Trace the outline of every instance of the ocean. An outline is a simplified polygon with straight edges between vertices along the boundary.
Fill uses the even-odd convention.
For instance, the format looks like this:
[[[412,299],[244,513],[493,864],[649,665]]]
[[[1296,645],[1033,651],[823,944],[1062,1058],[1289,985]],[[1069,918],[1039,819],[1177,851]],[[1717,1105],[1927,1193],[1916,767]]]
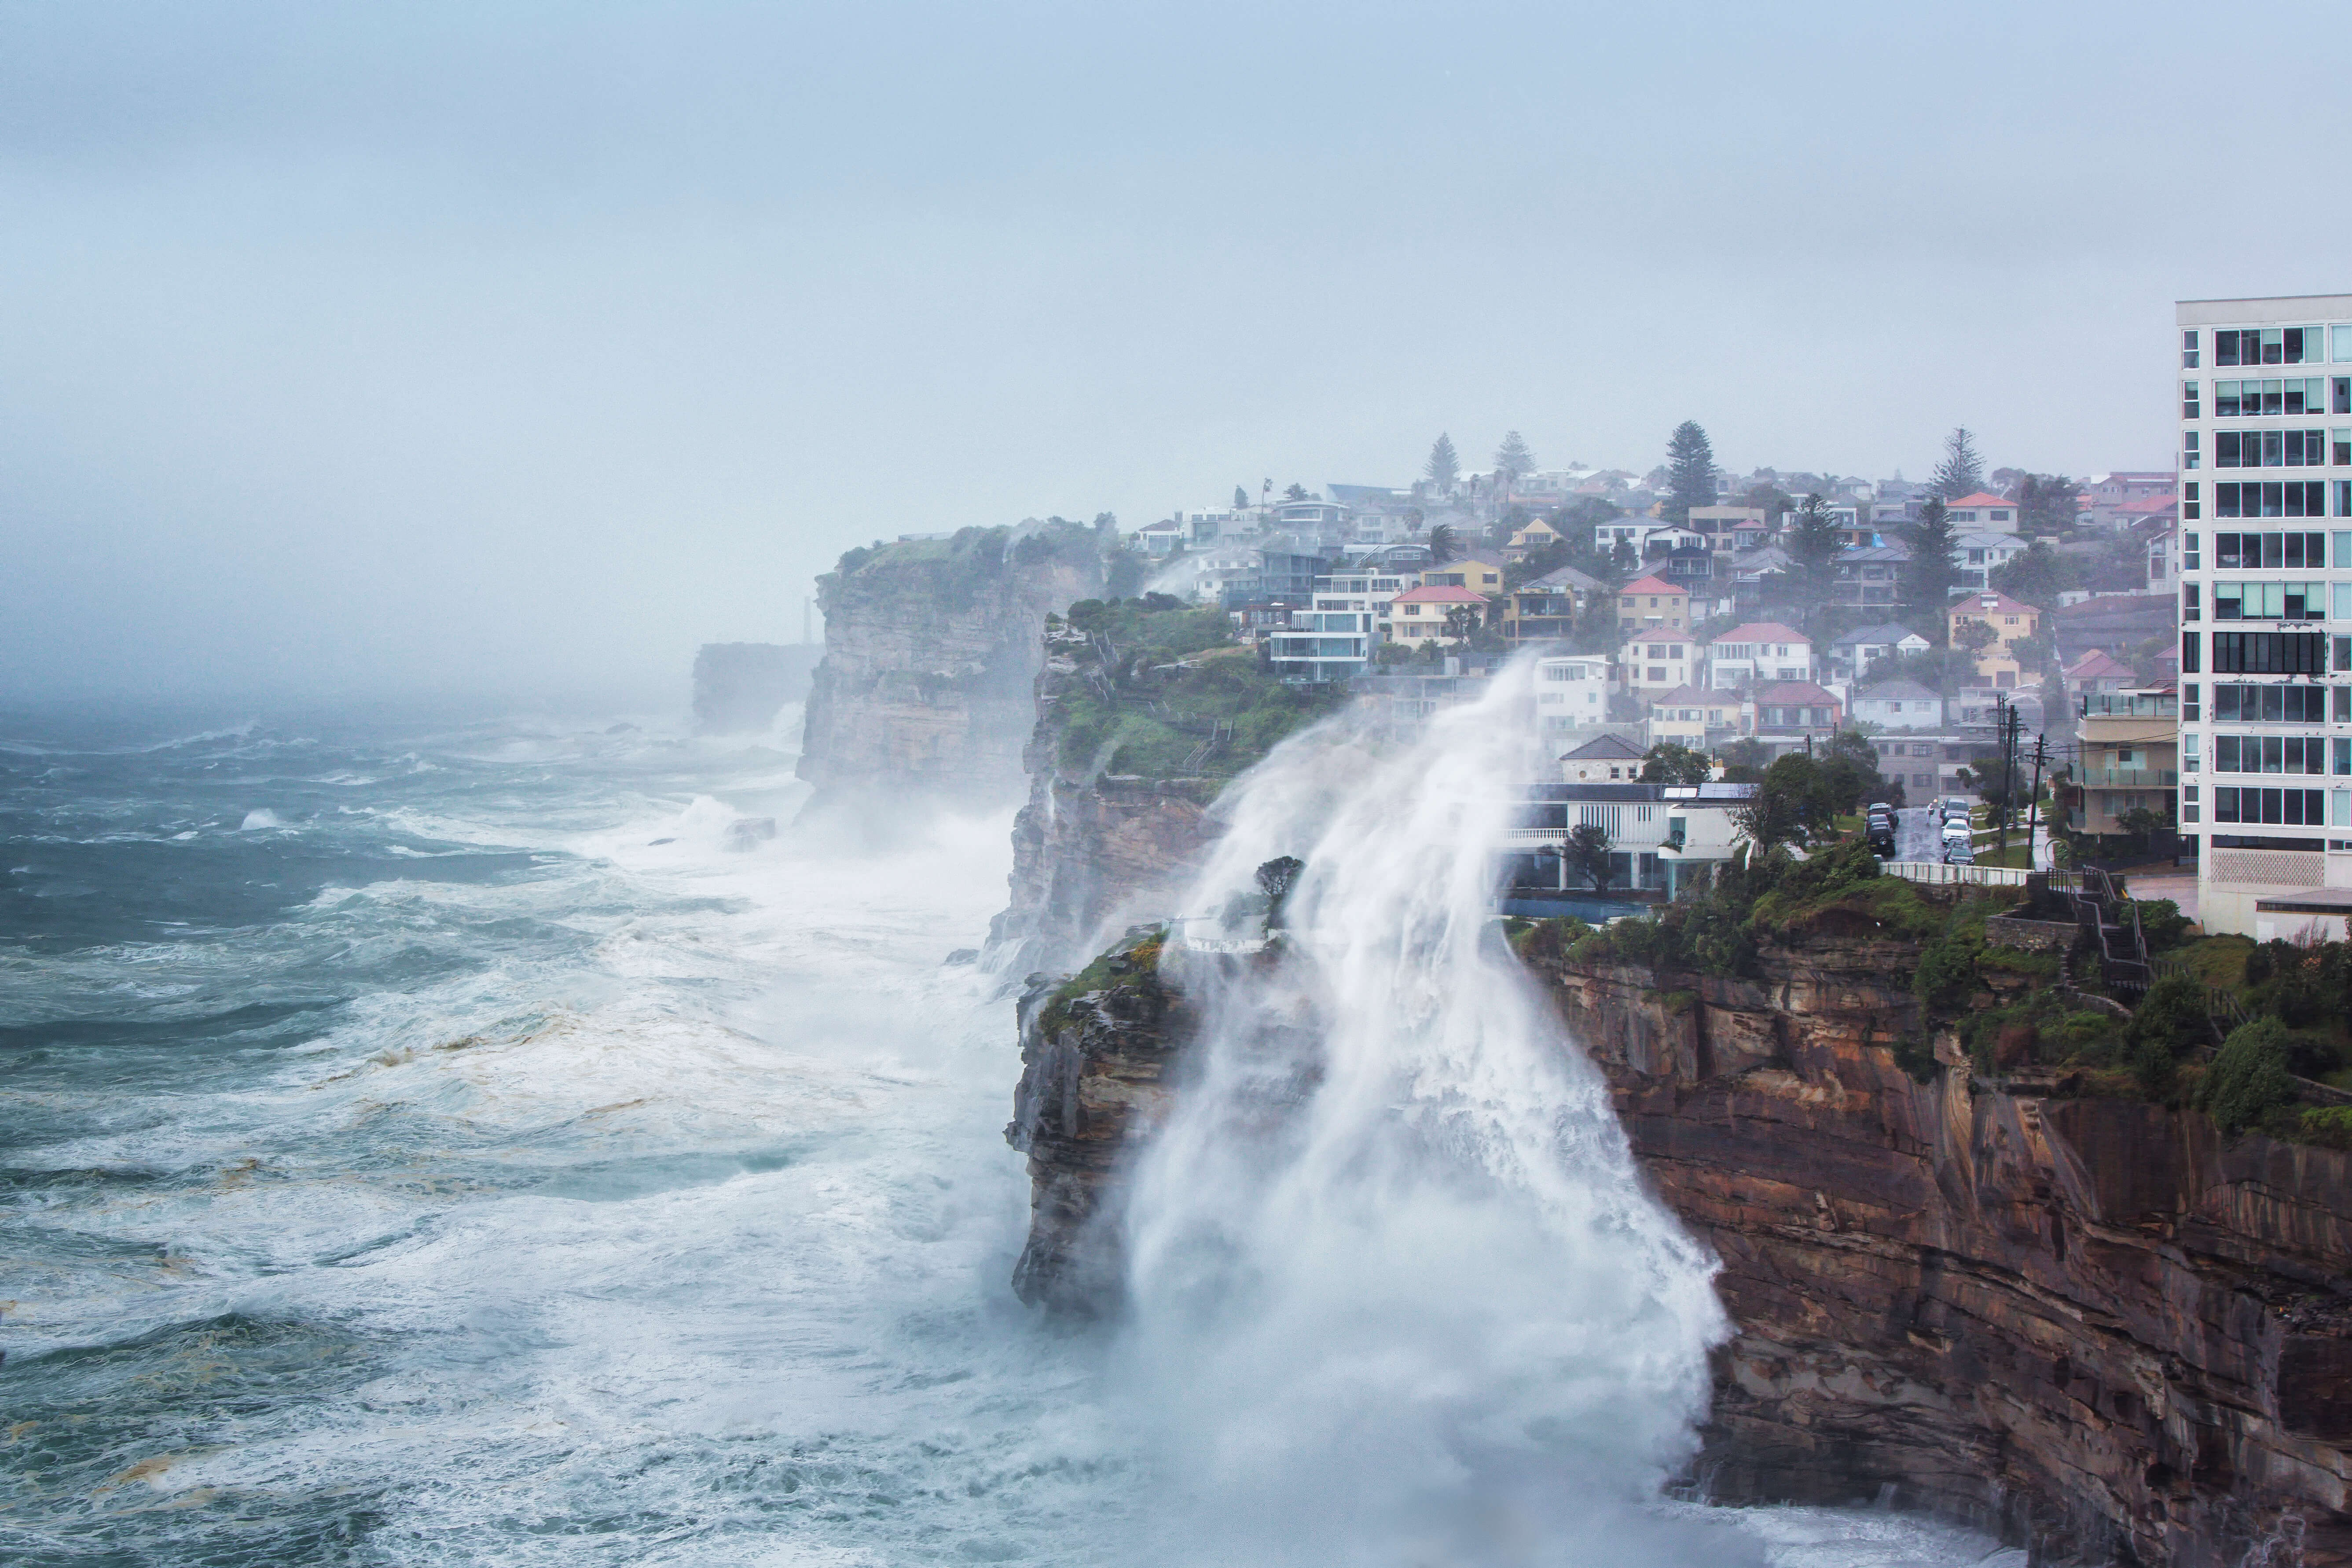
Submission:
[[[1005,894],[1010,814],[912,820],[896,848],[853,852],[793,828],[795,713],[767,736],[695,738],[670,717],[473,720],[19,715],[0,720],[0,1558],[16,1565],[1175,1563],[1193,1561],[1160,1424],[1139,1418],[1120,1329],[1041,1321],[1006,1287],[1026,1224],[1027,1178],[1003,1137],[1020,1061],[999,978],[945,958],[979,942]],[[1981,1538],[1872,1509],[1717,1510],[1660,1503],[1664,1560],[1944,1568],[1993,1552]],[[1221,1562],[1374,1562],[1268,1542],[1261,1556],[1224,1528]],[[1569,1531],[1493,1562],[1597,1562]]]

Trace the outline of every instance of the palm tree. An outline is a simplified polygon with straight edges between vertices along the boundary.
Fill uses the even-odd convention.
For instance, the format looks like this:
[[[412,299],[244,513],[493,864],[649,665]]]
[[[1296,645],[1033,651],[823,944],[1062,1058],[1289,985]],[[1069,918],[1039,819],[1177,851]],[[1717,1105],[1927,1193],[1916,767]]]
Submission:
[[[1456,530],[1449,524],[1441,523],[1431,527],[1427,541],[1433,564],[1443,564],[1457,558],[1463,552]]]

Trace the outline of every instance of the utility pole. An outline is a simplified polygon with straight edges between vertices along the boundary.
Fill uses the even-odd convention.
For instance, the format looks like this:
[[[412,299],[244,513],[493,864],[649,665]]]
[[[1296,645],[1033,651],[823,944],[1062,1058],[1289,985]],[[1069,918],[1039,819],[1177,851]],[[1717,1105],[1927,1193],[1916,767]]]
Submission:
[[[2038,821],[2038,800],[2042,775],[2045,759],[2046,731],[2037,734],[2037,740],[2033,761],[2033,784],[2029,798],[2028,848],[2028,871],[2033,870],[2032,857]]]

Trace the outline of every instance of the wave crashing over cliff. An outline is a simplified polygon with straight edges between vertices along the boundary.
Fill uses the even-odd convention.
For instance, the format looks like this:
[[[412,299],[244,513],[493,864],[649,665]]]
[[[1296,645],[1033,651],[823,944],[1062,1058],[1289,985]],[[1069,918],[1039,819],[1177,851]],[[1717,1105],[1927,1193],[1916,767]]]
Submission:
[[[1126,1221],[1131,1317],[1122,1362],[1139,1408],[1181,1466],[1164,1562],[1243,1563],[1725,1563],[1754,1550],[1722,1531],[1644,1506],[1691,1453],[1708,1390],[1706,1352],[1727,1330],[1711,1287],[1714,1261],[1643,1188],[1601,1076],[1573,1046],[1503,944],[1494,921],[1494,858],[1529,775],[1523,741],[1531,673],[1523,661],[1479,704],[1435,716],[1416,745],[1389,748],[1339,719],[1289,742],[1227,795],[1228,829],[1185,908],[1240,909],[1260,863],[1286,854],[1304,858],[1275,953],[1250,963],[1171,949],[1202,1011],[1199,1074],[1137,1170]]]

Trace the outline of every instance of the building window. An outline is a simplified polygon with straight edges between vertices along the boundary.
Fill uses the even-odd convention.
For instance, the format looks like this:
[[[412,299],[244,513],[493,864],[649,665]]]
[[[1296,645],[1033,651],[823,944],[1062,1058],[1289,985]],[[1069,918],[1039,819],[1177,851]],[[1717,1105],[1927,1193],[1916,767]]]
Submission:
[[[2182,543],[2184,571],[2201,571],[2200,536],[2198,532],[2184,534]],[[2188,515],[2193,519],[2196,515],[2193,510],[2196,498],[2196,487],[2192,484],[2189,489],[2189,502],[2192,509]]]
[[[2247,619],[2301,620],[2325,617],[2325,585],[2318,583],[2250,583],[2219,582],[2214,584],[2213,607],[2217,622]]]
[[[2324,634],[2294,632],[2216,632],[2212,634],[2215,673],[2276,674],[2288,675],[2325,673],[2327,638]],[[2184,633],[2182,672],[2198,673],[2196,645],[2199,633]],[[2340,644],[2352,644],[2352,638],[2338,638]]]
[[[2185,380],[2182,384],[2182,418],[2193,420],[2201,417],[2200,409],[2200,383],[2194,380]]]
[[[2182,339],[2182,363],[2184,368],[2199,368],[2200,355],[2199,334],[2195,330],[2183,331]]]
[[[2310,378],[2252,380],[2217,380],[2212,390],[2216,418],[2227,418],[2316,415],[2327,408],[2329,388],[2326,378]],[[2188,400],[2195,398],[2194,383],[2184,383],[2184,417],[2195,418],[2197,414],[2188,411]]]
[[[2324,534],[2309,532],[2277,532],[2270,533],[2221,533],[2215,536],[2217,570],[2325,569],[2326,563],[2326,539]],[[2193,542],[2188,548],[2194,553]]]
[[[2325,517],[2325,481],[2283,483],[2217,483],[2217,517]]]
[[[2303,826],[2321,826],[2325,790],[2218,787],[2215,792],[2215,822]]]
[[[2197,722],[2200,717],[2200,688],[2198,683],[2188,683],[2181,688],[2180,707],[2182,722]]]
[[[2185,433],[2183,442],[2183,465],[2186,469],[2198,469],[2201,464],[2199,432],[2192,430]]]
[[[2182,620],[2191,622],[2202,619],[2200,605],[2200,587],[2194,584],[2185,584],[2182,588]]]
[[[2216,366],[2317,363],[2321,357],[2321,334],[2319,329],[2297,327],[2217,331],[2213,335]]]
[[[2323,430],[2312,430],[2218,432],[2215,449],[2217,468],[2325,467],[2325,438]]]
[[[2314,724],[2326,722],[2326,688],[2314,686],[2217,683],[2213,689],[2214,721]]]

